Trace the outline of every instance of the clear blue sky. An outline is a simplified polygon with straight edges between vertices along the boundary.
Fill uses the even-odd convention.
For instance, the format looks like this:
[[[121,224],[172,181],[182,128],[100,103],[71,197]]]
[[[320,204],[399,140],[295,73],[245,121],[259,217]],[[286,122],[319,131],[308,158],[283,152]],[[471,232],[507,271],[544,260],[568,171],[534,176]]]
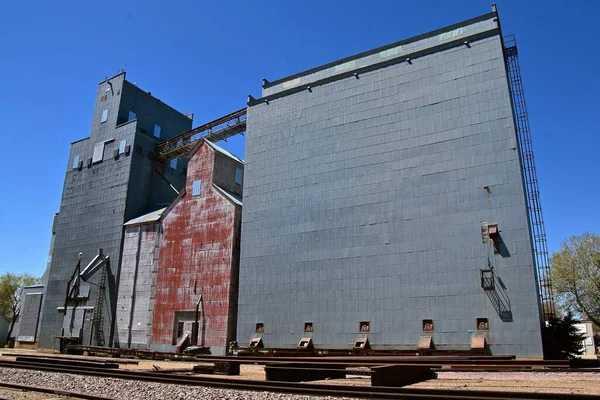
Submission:
[[[4,2],[0,7],[0,53],[0,130],[4,139],[0,161],[0,271],[30,272],[41,276],[46,264],[52,218],[59,207],[70,142],[89,135],[97,82],[127,66],[127,78],[178,110],[195,112],[195,126],[245,106],[246,94],[260,95],[261,77],[272,80],[372,48],[458,22],[491,11],[490,2],[481,0],[457,1],[216,1],[64,1],[52,2],[35,0],[26,2]],[[592,1],[499,1],[498,5],[504,34],[516,34],[528,105],[544,213],[550,249],[555,251],[564,237],[589,231],[600,233],[600,161],[600,130],[597,118],[600,113],[600,46],[598,42],[599,3]],[[235,139],[223,146],[243,157],[243,140]]]

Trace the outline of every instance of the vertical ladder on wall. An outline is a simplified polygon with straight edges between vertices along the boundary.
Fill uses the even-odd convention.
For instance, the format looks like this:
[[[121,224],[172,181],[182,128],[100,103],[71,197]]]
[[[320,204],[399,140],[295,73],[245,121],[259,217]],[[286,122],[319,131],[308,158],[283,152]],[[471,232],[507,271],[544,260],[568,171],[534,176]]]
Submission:
[[[102,311],[104,296],[105,298],[106,284],[107,266],[103,265],[101,271],[97,297],[92,321],[93,322],[94,332],[95,341],[97,346],[104,346],[105,342],[104,340],[103,319],[103,315]]]
[[[504,54],[507,67],[509,84],[515,117],[517,136],[522,162],[522,169],[525,185],[530,226],[534,250],[534,259],[537,269],[539,292],[544,320],[547,320],[555,315],[553,293],[548,258],[547,241],[542,212],[529,124],[524,92],[518,59],[518,53],[514,35],[504,38]]]

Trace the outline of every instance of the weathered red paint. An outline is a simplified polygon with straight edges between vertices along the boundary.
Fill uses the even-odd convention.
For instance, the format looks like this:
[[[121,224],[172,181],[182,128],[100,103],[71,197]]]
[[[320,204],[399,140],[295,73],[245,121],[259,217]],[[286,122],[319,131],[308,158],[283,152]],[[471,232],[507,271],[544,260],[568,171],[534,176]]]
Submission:
[[[160,246],[159,265],[151,340],[153,344],[173,344],[175,328],[174,317],[176,311],[194,311],[200,294],[203,298],[205,327],[204,346],[226,346],[228,342],[235,339],[235,332],[237,300],[237,252],[239,229],[239,209],[211,185],[216,151],[203,142],[189,161],[185,194],[179,198],[164,218],[163,223],[163,239]],[[193,180],[202,180],[201,196],[192,196]],[[197,281],[197,291],[194,295],[194,285]]]

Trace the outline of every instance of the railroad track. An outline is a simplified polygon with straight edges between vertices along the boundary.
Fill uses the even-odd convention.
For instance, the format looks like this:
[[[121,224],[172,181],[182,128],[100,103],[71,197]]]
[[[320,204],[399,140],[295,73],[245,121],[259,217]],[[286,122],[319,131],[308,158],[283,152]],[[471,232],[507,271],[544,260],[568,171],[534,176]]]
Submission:
[[[319,396],[340,396],[358,398],[383,399],[429,399],[433,398],[444,399],[490,400],[503,399],[532,399],[585,400],[598,399],[596,395],[542,393],[508,392],[473,390],[452,390],[417,388],[364,387],[302,383],[279,382],[188,376],[176,376],[144,371],[118,370],[85,366],[75,368],[63,365],[41,364],[26,362],[0,361],[0,367],[34,370],[49,372],[64,373],[160,383],[179,385],[204,386],[223,389],[253,391],[264,391]],[[107,399],[99,397],[88,397],[95,399]]]
[[[442,368],[433,368],[437,371],[487,372],[600,372],[600,363],[591,363],[570,367],[569,361],[545,360],[532,360],[516,359],[510,356],[369,356],[337,356],[303,357],[219,356],[197,356],[188,360],[181,361],[201,363],[232,362],[240,364],[275,365],[281,363],[300,363],[338,365],[349,367],[368,367],[395,364],[434,365],[442,366]],[[91,361],[102,361],[122,364],[136,363],[140,361],[108,357],[85,357],[45,355],[42,357],[68,360]],[[26,358],[39,358],[40,355],[34,356],[8,352],[3,352],[3,356]]]

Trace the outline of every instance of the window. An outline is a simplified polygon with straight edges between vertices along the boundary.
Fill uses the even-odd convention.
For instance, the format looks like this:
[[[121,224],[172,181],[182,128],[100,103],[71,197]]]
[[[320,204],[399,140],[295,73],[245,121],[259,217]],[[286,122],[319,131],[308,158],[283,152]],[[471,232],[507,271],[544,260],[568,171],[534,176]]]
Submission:
[[[235,183],[241,185],[242,183],[242,169],[240,168],[236,168],[235,171]]]
[[[79,162],[80,158],[78,154],[77,156],[75,156],[73,160],[72,169],[76,169],[79,168]]]
[[[105,88],[105,92],[108,93],[111,91],[111,87],[110,83],[107,83],[107,84]]]
[[[102,143],[97,143],[94,147],[93,155],[92,159],[92,163],[98,163],[102,161],[103,159],[104,152],[105,142],[100,142]]]
[[[371,331],[370,330],[370,323],[367,321],[361,321],[359,325],[359,331],[363,333]]]
[[[118,154],[123,154],[125,153],[126,141],[127,140],[121,140],[119,144],[119,149]]]
[[[178,160],[177,158],[170,160],[170,167],[173,169],[177,169],[177,164]]]
[[[101,123],[105,123],[107,121],[108,113],[108,109],[102,111],[101,119]]]
[[[194,182],[193,180],[192,195],[193,196],[200,196],[201,192],[201,180],[195,180]]]
[[[153,133],[155,137],[160,138],[161,132],[161,127],[155,124]]]
[[[307,333],[312,333],[313,331],[313,323],[311,322],[305,322],[304,327],[304,332]]]
[[[422,321],[422,330],[426,332],[432,332],[434,331],[434,327],[433,320],[429,319],[425,319],[423,320]]]
[[[477,324],[477,330],[489,330],[489,322],[487,318],[477,318],[476,322]]]
[[[255,332],[258,333],[264,333],[264,323],[256,323]]]
[[[132,111],[129,111],[128,118],[128,122],[133,120],[137,118],[136,113]]]

